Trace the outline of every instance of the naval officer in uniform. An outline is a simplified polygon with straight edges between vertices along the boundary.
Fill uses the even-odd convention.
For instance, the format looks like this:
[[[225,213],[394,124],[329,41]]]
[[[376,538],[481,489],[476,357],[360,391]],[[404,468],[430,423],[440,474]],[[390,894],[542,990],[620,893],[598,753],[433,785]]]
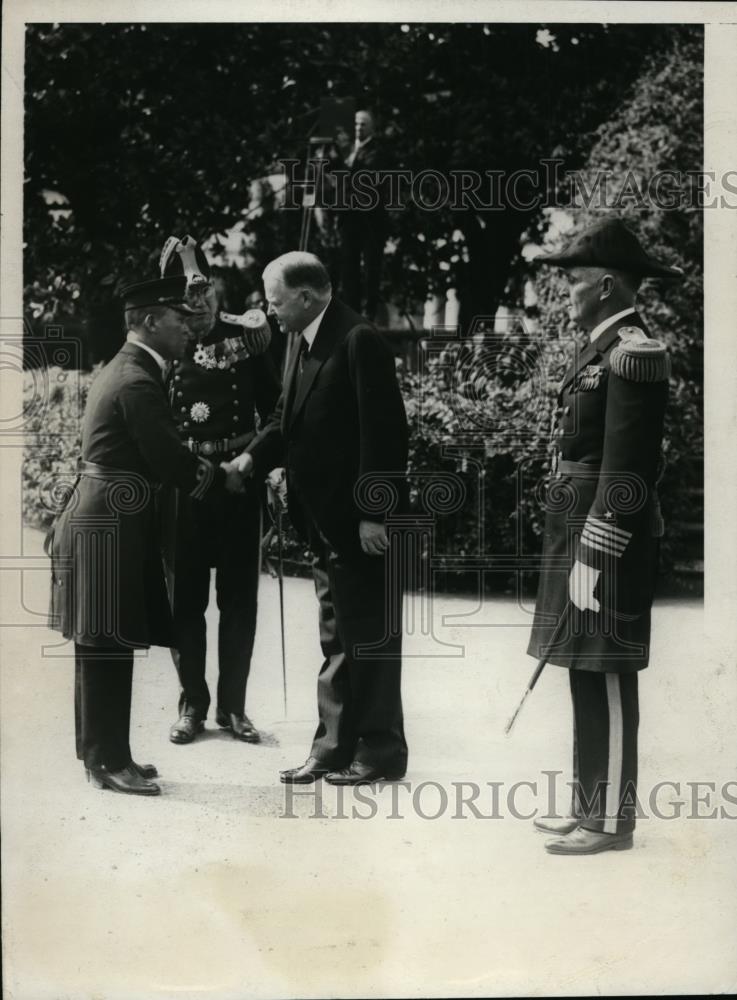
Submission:
[[[216,597],[219,614],[217,639],[218,673],[215,722],[242,742],[259,743],[260,733],[245,712],[246,692],[256,629],[263,484],[252,479],[240,493],[218,492],[197,503],[182,490],[176,498],[174,564],[170,577],[177,648],[172,651],[180,682],[179,717],[170,730],[170,740],[178,745],[192,742],[203,729],[211,699],[206,679],[206,610],[209,602],[211,569],[215,572]],[[268,349],[271,333],[265,314],[256,308],[238,316],[219,312],[210,267],[203,250],[191,236],[172,237],[166,241],[160,259],[161,274],[183,276],[187,283],[188,323],[193,339],[182,358],[174,361],[168,385],[173,414],[183,441],[194,454],[227,463],[240,454],[256,433],[256,420],[267,421],[280,395],[280,378]]]
[[[173,643],[172,619],[168,603],[158,524],[157,495],[161,483],[173,483],[198,502],[225,486],[236,491],[241,479],[187,449],[180,441],[163,386],[169,362],[182,355],[189,337],[184,279],[175,277],[130,286],[123,291],[128,341],[91,384],[82,427],[82,452],[77,481],[49,536],[47,546],[52,559],[51,626],[75,642],[75,713],[78,757],[83,760],[89,779],[98,787],[129,794],[155,795],[159,792],[154,765],[139,765],[132,759],[129,738],[134,650]]]
[[[587,335],[587,342],[560,382],[555,468],[548,486],[541,577],[528,653],[539,659],[551,644],[549,663],[569,669],[574,721],[574,807],[568,819],[536,819],[537,828],[558,835],[545,844],[549,853],[575,855],[632,847],[636,804],[638,712],[638,674],[649,662],[651,608],[657,568],[658,538],[662,531],[656,488],[661,465],[661,444],[668,391],[669,361],[664,345],[652,337],[634,302],[643,278],[679,278],[681,271],[658,262],[644,250],[635,236],[617,217],[608,217],[582,232],[560,253],[537,257],[538,262],[566,269],[572,319]]]

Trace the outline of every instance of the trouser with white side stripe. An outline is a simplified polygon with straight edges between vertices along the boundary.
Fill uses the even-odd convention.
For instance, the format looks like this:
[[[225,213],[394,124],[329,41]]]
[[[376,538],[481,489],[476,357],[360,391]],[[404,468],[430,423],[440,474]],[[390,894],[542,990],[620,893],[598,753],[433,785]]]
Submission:
[[[574,670],[569,670],[573,707],[574,729],[574,809],[584,828],[599,832],[617,834],[632,831],[635,825],[637,769],[637,737],[639,718],[637,673],[619,674]]]

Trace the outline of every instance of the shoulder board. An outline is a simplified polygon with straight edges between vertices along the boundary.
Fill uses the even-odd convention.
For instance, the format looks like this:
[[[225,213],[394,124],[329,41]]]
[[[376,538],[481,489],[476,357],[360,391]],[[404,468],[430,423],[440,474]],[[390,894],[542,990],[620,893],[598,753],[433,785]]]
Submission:
[[[610,356],[610,367],[612,372],[622,378],[630,381],[651,383],[667,381],[670,375],[670,361],[664,343],[646,337],[645,340],[625,339],[615,346]]]

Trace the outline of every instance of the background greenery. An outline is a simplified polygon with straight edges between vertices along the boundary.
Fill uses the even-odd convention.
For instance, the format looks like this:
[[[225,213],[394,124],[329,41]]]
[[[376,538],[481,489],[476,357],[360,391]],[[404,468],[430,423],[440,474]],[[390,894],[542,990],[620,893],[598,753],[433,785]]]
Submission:
[[[275,193],[266,182],[257,212],[249,205],[251,181],[273,174],[281,157],[301,156],[322,96],[352,97],[376,110],[385,147],[398,170],[537,170],[544,158],[560,159],[562,172],[576,170],[591,185],[600,170],[647,179],[658,170],[694,171],[702,168],[702,34],[699,26],[489,25],[353,25],[29,25],[26,50],[25,211],[25,280],[29,327],[36,338],[52,323],[80,341],[83,367],[111,357],[123,339],[115,293],[124,280],[153,273],[159,248],[167,234],[189,232],[202,239],[240,224],[248,242],[239,273],[228,276],[231,300],[259,290],[258,277],[265,261],[298,241],[300,213],[275,210]],[[524,211],[506,202],[494,211],[425,211],[410,203],[392,216],[382,295],[402,312],[418,314],[427,295],[455,287],[461,302],[461,342],[425,356],[421,370],[406,357],[401,375],[412,426],[411,468],[417,493],[425,472],[453,471],[468,484],[465,510],[437,520],[436,554],[535,552],[541,522],[533,484],[545,470],[552,392],[570,330],[561,280],[553,269],[536,271],[522,251],[529,244],[561,241],[560,217],[538,206]],[[662,496],[669,526],[664,565],[671,569],[687,541],[685,525],[699,519],[700,456],[702,451],[702,215],[687,204],[664,210],[630,196],[617,206],[651,251],[684,268],[687,278],[679,287],[645,283],[641,306],[654,334],[668,342],[675,366],[667,435],[669,462]],[[85,388],[70,403],[54,369],[48,373],[56,404],[33,417],[33,389],[29,384],[30,432],[43,435],[27,452],[26,511],[29,520],[48,520],[49,506],[41,500],[55,471],[72,469],[78,453],[74,434],[54,440],[54,426],[68,430],[81,411]],[[577,230],[603,209],[571,203],[565,215]],[[501,304],[516,318],[490,338],[481,336]],[[335,265],[336,246],[316,232],[316,248]],[[63,205],[49,205],[45,190],[64,195]],[[568,191],[546,192],[565,204]],[[459,456],[450,447],[460,440],[467,444]]]

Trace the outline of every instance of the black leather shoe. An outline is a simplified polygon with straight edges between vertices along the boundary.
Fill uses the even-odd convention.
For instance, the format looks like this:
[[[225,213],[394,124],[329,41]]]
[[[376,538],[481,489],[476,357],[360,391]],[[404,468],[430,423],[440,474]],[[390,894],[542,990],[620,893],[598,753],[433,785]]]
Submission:
[[[591,831],[582,827],[578,827],[565,836],[546,841],[544,846],[548,853],[559,855],[587,855],[600,853],[611,850],[616,851],[630,850],[633,846],[633,835],[631,831],[619,834],[609,834],[601,832]]]
[[[241,715],[234,713],[226,714],[218,710],[216,714],[216,721],[217,725],[232,732],[233,737],[249,743],[259,743],[262,738],[245,713]]]
[[[404,777],[405,772],[398,773],[388,769],[365,764],[354,760],[348,767],[341,770],[329,772],[324,779],[329,783],[335,785],[350,785],[355,786],[369,784],[380,781],[397,781]]]
[[[184,715],[171,727],[169,737],[170,741],[177,744],[184,744],[191,743],[204,728],[204,722],[192,716]]]
[[[110,771],[103,767],[91,768],[88,773],[89,780],[95,788],[106,789],[125,794],[142,795],[152,796],[160,794],[161,790],[158,785],[141,777],[133,767],[130,765],[124,769],[117,771]]]
[[[549,818],[541,817],[533,819],[533,826],[538,830],[545,833],[551,833],[560,836],[564,836],[570,833],[578,827],[580,820],[575,817],[555,818]]]
[[[145,779],[154,779],[158,777],[158,769],[152,764],[139,764],[131,759],[130,765],[139,775],[139,776]]]
[[[280,772],[280,781],[283,783],[294,784],[304,784],[313,783],[328,774],[330,768],[316,758],[311,756],[306,760],[304,764],[297,768],[288,769]]]

